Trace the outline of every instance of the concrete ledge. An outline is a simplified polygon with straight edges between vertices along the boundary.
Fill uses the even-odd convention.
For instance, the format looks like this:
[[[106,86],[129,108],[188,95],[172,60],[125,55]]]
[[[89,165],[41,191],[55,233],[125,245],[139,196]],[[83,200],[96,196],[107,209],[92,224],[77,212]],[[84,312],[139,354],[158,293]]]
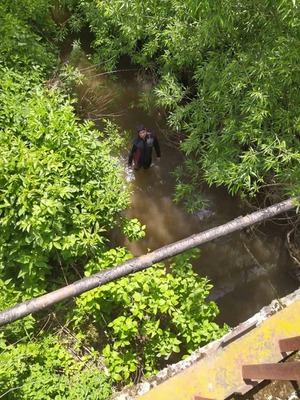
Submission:
[[[279,300],[274,300],[270,305],[265,307],[258,313],[237,327],[220,339],[194,352],[189,358],[176,364],[169,366],[147,381],[124,391],[112,397],[117,400],[131,400],[135,399],[146,400],[166,399],[179,400],[190,400],[195,394],[205,397],[222,400],[235,392],[243,393],[251,389],[256,384],[252,382],[246,384],[242,377],[241,366],[245,364],[278,362],[284,357],[279,349],[278,340],[300,335],[300,289]]]

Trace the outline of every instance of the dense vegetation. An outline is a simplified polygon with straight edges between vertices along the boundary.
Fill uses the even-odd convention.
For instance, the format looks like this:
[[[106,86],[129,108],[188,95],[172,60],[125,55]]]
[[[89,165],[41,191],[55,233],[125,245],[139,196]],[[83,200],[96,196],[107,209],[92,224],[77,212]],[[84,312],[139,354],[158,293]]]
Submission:
[[[69,65],[60,66],[59,45],[70,34],[79,36],[87,27],[93,35],[93,62],[110,72],[125,57],[152,75],[157,105],[165,110],[173,140],[182,141],[181,147],[186,156],[185,164],[176,171],[178,182],[176,200],[185,200],[190,211],[198,207],[202,200],[197,190],[204,179],[208,184],[226,186],[230,193],[250,197],[259,194],[272,201],[299,193],[300,112],[298,87],[300,83],[298,52],[300,39],[299,6],[297,1],[213,0],[118,1],[98,0],[6,0],[0,6],[1,35],[0,62],[0,140],[1,148],[0,171],[0,309],[64,285],[81,277],[123,262],[132,256],[125,248],[112,249],[109,241],[110,231],[117,226],[133,241],[144,235],[144,229],[137,220],[127,221],[121,213],[130,203],[118,161],[114,155],[122,143],[116,126],[107,120],[101,133],[90,123],[75,116],[75,100],[72,83],[80,83],[81,75]],[[197,254],[193,252],[171,260],[168,272],[163,262],[144,272],[120,280],[88,293],[73,301],[7,326],[0,331],[0,395],[8,399],[107,399],[118,383],[138,382],[143,376],[150,376],[177,352],[184,356],[225,332],[213,322],[218,310],[215,304],[205,301],[211,287],[208,281],[194,274],[189,260]]]
[[[112,68],[123,55],[129,55],[132,61],[142,66],[157,77],[158,81],[155,91],[158,103],[167,109],[169,126],[183,138],[182,149],[186,155],[186,165],[177,172],[179,179],[177,200],[189,197],[188,205],[190,209],[199,207],[199,192],[194,196],[194,188],[198,188],[202,178],[210,184],[226,186],[230,193],[249,196],[260,194],[274,201],[299,193],[299,96],[298,89],[300,81],[298,51],[300,38],[299,15],[300,11],[298,2],[285,0],[276,2],[268,0],[259,1],[237,0],[215,1],[209,0],[197,1],[167,0],[162,2],[149,0],[115,1],[102,0],[98,1],[79,1],[81,14],[88,22],[95,37],[93,44],[96,51],[96,60]]]
[[[159,39],[151,35],[162,35],[177,3],[142,2],[122,3],[46,0],[4,1],[0,6],[0,14],[2,39],[0,53],[0,138],[1,148],[0,171],[0,305],[2,309],[59,287],[82,277],[123,262],[133,256],[124,248],[111,248],[109,240],[111,230],[117,226],[131,240],[137,240],[145,234],[144,229],[137,220],[128,221],[121,213],[129,204],[129,193],[125,188],[118,159],[114,156],[122,142],[116,126],[107,120],[101,133],[88,121],[82,121],[75,115],[73,82],[79,83],[81,76],[73,67],[60,65],[58,45],[68,35],[89,26],[95,36],[95,60],[110,69],[124,55],[160,74],[173,82],[172,95],[181,95],[176,85],[188,64],[173,65],[162,62],[166,37],[155,49],[144,53],[147,43]],[[175,257],[168,265],[159,264],[146,271],[94,290],[74,300],[0,329],[0,396],[9,399],[108,399],[118,382],[124,383],[137,382],[144,376],[150,376],[175,354],[188,355],[196,348],[222,335],[226,329],[218,327],[213,321],[218,312],[217,305],[206,300],[211,284],[193,272],[189,259],[199,254],[195,251]],[[141,7],[140,15],[153,22],[158,18],[161,23],[152,27],[152,34],[135,20],[137,10],[131,7]],[[168,106],[173,109],[176,104],[172,100]],[[135,24],[135,36],[129,35]],[[161,86],[156,93],[163,93]]]

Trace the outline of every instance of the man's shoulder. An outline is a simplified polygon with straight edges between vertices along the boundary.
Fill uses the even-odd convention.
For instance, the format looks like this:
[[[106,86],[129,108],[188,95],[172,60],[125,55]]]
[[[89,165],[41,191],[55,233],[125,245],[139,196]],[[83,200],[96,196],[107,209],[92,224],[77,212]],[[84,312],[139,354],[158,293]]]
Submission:
[[[138,136],[136,137],[132,140],[133,145],[134,144],[138,144],[140,142],[141,138]]]

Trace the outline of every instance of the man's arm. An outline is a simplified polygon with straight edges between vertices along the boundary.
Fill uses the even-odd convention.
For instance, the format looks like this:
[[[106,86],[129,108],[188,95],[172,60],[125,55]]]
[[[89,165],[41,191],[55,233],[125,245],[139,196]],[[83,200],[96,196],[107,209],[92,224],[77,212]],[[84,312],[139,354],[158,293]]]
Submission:
[[[160,159],[161,157],[160,147],[157,137],[155,136],[153,144],[154,147],[156,152],[157,158]]]
[[[128,161],[128,166],[131,167],[132,167],[132,163],[134,154],[137,148],[135,144],[134,143],[129,154]]]

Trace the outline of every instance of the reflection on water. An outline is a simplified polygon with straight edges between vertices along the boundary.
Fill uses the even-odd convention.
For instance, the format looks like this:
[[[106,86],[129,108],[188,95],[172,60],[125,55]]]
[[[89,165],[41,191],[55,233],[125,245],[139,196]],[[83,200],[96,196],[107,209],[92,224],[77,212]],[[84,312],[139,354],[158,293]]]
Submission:
[[[136,125],[141,123],[157,135],[160,142],[162,154],[161,162],[157,164],[155,155],[153,155],[153,165],[149,170],[127,171],[127,163],[128,149],[124,149],[124,153],[119,156],[124,167],[125,179],[132,187],[131,207],[126,212],[127,217],[139,219],[141,223],[146,225],[146,237],[139,241],[131,243],[123,237],[115,236],[116,245],[125,245],[137,256],[148,252],[191,235],[225,223],[245,213],[238,199],[231,197],[222,189],[203,188],[201,195],[209,204],[208,211],[199,210],[195,215],[190,215],[172,201],[175,183],[171,173],[174,167],[182,163],[182,156],[163,134],[165,126],[154,106],[149,115],[139,106],[139,93],[145,94],[150,87],[132,73],[118,74],[118,79],[111,83],[115,98],[107,112],[123,130],[132,132],[132,139],[134,138]],[[255,227],[244,232],[234,233],[201,246],[201,256],[194,264],[195,271],[203,276],[208,276],[214,286],[210,298],[216,301],[221,311],[219,322],[225,322],[233,326],[243,321],[276,298],[284,296],[297,288],[297,284],[288,274],[289,261],[284,245],[281,231],[275,226],[267,227],[261,228]],[[99,119],[99,125],[101,129],[101,119]]]

